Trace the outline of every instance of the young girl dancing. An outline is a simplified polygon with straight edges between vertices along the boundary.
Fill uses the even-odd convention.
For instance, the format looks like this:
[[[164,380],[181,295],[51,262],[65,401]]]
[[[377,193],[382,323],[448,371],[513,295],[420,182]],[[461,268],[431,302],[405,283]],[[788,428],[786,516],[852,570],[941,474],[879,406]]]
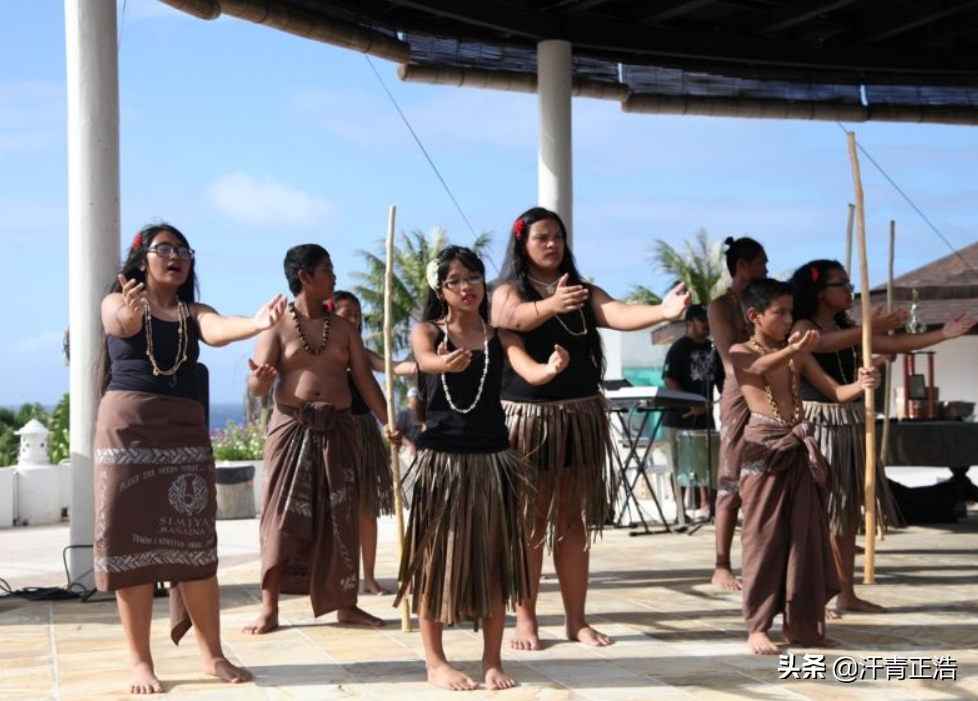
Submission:
[[[487,689],[511,688],[517,683],[502,670],[501,651],[506,605],[515,606],[530,592],[526,515],[520,511],[520,495],[526,487],[530,467],[511,450],[500,395],[504,359],[531,385],[547,383],[568,365],[567,352],[554,345],[545,364],[533,361],[514,334],[489,327],[483,262],[469,249],[450,245],[427,268],[429,291],[422,322],[411,331],[411,343],[419,368],[419,384],[426,407],[426,429],[418,440],[420,451],[411,469],[416,476],[409,526],[403,554],[398,601],[410,590],[414,611],[419,615],[429,682],[449,690],[472,690],[478,685],[468,676],[448,663],[442,643],[442,626],[468,620],[482,622],[484,642],[482,665]]]

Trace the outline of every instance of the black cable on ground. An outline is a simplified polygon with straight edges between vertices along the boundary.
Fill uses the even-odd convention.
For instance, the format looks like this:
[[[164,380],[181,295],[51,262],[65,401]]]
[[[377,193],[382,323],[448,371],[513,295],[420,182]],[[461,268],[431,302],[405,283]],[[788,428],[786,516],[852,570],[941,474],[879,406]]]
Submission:
[[[62,554],[66,577],[68,584],[63,587],[26,587],[14,590],[5,579],[0,578],[0,599],[15,597],[22,598],[29,601],[56,601],[76,599],[86,601],[95,593],[97,589],[90,589],[77,581],[72,582],[67,562],[67,552],[72,549],[79,548],[92,548],[92,545],[69,545],[64,548]],[[89,570],[80,576],[86,577],[93,570]]]

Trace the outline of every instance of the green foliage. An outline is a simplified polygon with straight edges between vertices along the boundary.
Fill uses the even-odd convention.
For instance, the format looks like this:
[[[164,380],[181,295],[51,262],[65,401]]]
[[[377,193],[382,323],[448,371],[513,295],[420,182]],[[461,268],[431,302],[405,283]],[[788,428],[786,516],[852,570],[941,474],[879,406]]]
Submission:
[[[642,285],[633,285],[625,297],[625,302],[633,304],[645,304],[656,305],[661,303],[661,297]]]
[[[263,457],[266,435],[265,427],[259,423],[239,424],[229,420],[226,429],[212,436],[212,445],[215,460],[259,460]]]
[[[45,424],[49,424],[48,414],[40,403],[28,403],[23,405],[16,411],[0,407],[0,467],[16,464],[18,456],[20,440],[16,432],[32,419],[36,419]]]
[[[70,458],[70,436],[69,431],[70,399],[67,392],[62,398],[48,417],[47,426],[51,433],[48,442],[49,455],[52,464],[57,464],[66,459]]]
[[[675,279],[683,282],[691,293],[693,302],[705,304],[721,295],[724,289],[729,283],[726,273],[721,242],[711,240],[706,229],[701,229],[685,242],[685,249],[682,253],[661,239],[656,240],[649,262],[662,272],[672,275]]]

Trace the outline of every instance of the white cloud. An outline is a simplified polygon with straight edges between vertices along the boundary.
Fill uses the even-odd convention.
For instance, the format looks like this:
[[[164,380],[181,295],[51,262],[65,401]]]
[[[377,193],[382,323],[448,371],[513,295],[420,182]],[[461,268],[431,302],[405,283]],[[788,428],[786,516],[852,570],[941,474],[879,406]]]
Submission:
[[[336,221],[336,211],[334,206],[323,198],[296,189],[268,177],[255,177],[245,173],[234,173],[220,176],[207,190],[207,199],[223,215],[248,228],[270,228],[291,230],[312,229],[323,230]]]

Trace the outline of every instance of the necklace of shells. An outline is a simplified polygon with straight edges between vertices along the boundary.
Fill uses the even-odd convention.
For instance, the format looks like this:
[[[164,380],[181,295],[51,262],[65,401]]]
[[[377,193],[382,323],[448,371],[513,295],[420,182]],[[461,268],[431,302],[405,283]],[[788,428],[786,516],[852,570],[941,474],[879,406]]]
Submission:
[[[307,352],[313,355],[321,354],[325,349],[329,340],[331,324],[330,313],[324,304],[324,318],[321,344],[316,348],[311,347],[302,330],[298,313],[294,302],[290,302],[287,307],[302,345]]]
[[[763,376],[768,403],[771,409],[774,418],[780,425],[791,428],[801,422],[802,418],[801,414],[802,408],[800,397],[799,377],[795,370],[794,360],[789,358],[788,367],[791,377],[790,381],[793,411],[790,421],[785,420],[774,397],[772,387],[767,375]],[[760,355],[766,355],[771,351],[760,344],[756,336],[752,335],[747,344]]]
[[[153,351],[153,340],[152,317],[149,303],[144,304],[144,324],[147,347],[146,354],[151,364],[154,376],[174,376],[182,365],[187,359],[188,341],[187,326],[188,310],[184,302],[178,300],[177,304],[178,316],[178,334],[176,358],[173,366],[168,369],[162,369],[158,364]]]
[[[483,342],[483,367],[476,395],[471,405],[465,408],[458,407],[454,402],[449,390],[445,372],[440,373],[441,384],[448,403],[452,410],[461,414],[466,414],[470,412],[477,406],[482,394],[490,363],[489,350],[489,334],[484,320],[480,318],[484,337]],[[446,318],[444,330],[446,350],[450,341],[448,322]]]
[[[572,330],[562,319],[559,313],[553,316],[569,335],[578,337],[587,335],[588,329],[586,319],[581,308],[578,308],[577,311],[579,315],[582,326],[582,330],[578,331]],[[527,275],[529,280],[544,289],[547,297],[551,297],[556,293],[556,289],[559,279],[551,283],[546,283]]]

